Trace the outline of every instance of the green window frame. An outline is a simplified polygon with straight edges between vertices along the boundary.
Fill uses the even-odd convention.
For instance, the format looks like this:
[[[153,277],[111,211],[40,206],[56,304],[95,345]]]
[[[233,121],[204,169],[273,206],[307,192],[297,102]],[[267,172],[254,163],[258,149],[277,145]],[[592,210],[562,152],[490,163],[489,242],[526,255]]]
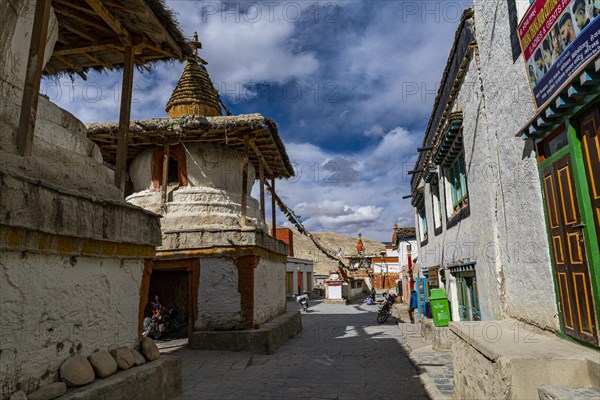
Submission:
[[[449,174],[448,179],[451,186],[452,204],[452,208],[455,209],[458,205],[460,207],[462,202],[468,198],[467,183],[464,164],[464,152],[461,152],[452,163],[448,169]]]

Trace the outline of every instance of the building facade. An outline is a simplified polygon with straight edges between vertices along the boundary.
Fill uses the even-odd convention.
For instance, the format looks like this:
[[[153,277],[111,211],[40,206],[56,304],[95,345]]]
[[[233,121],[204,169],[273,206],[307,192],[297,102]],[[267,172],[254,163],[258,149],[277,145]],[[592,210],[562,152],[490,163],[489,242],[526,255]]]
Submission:
[[[470,321],[470,325],[455,323],[450,328],[461,338],[467,337],[460,330],[468,326],[485,329],[491,321],[505,327],[507,320],[543,336],[554,334],[568,339],[553,345],[566,348],[564,358],[538,355],[544,361],[532,362],[528,368],[544,370],[554,362],[573,363],[578,351],[584,354],[578,359],[585,370],[586,360],[595,358],[582,347],[572,347],[570,340],[597,347],[599,302],[598,217],[599,126],[598,113],[598,22],[595,18],[581,31],[590,37],[588,45],[579,45],[573,37],[563,44],[568,51],[551,62],[557,65],[570,65],[567,57],[574,52],[588,58],[539,105],[532,100],[531,82],[524,66],[526,54],[519,44],[520,30],[536,8],[551,7],[557,2],[507,0],[503,2],[475,0],[472,9],[465,12],[458,28],[411,180],[412,205],[415,209],[420,268],[447,292],[454,321]],[[455,372],[455,393],[458,398],[531,396],[537,389],[536,383],[568,384],[568,378],[550,373],[540,376],[523,373],[530,379],[528,389],[517,384],[518,379],[490,359],[490,354],[470,346],[468,342],[486,341],[472,333],[468,338],[453,346]],[[465,386],[470,367],[463,363],[469,353],[475,359],[485,360],[507,376],[503,388],[486,383],[483,376],[469,376],[481,380],[480,390]],[[557,25],[571,17],[576,2],[568,2]],[[538,76],[548,68],[540,62],[533,70]],[[503,348],[488,341],[484,347],[499,352]]]

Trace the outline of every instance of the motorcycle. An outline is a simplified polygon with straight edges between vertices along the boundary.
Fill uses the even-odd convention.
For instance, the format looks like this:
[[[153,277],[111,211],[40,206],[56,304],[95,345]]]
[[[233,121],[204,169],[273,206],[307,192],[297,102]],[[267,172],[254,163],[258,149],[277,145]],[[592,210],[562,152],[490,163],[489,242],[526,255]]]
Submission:
[[[385,300],[383,306],[379,310],[377,318],[377,322],[381,324],[386,322],[391,315],[392,309],[393,304],[394,304],[397,297],[396,295],[386,292],[383,295]]]
[[[304,291],[302,295],[296,295],[294,296],[299,308],[306,312],[309,306],[308,304],[308,300],[309,296],[308,297],[308,292]]]
[[[142,335],[145,336],[151,336],[157,339],[175,330],[179,327],[179,321],[178,312],[175,307],[168,309],[161,305],[158,301],[152,303],[152,316],[144,319]]]

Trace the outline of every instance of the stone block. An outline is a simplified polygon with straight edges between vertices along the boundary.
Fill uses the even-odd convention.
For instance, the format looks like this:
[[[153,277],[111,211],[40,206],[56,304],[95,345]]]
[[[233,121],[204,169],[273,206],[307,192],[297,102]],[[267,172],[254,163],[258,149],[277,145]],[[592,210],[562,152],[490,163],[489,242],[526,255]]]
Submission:
[[[245,351],[261,354],[273,354],[294,336],[301,332],[302,327],[300,311],[291,311],[285,313],[269,322],[264,324],[258,329],[230,331],[197,331],[193,332],[189,339],[189,345],[191,349],[206,350]]]
[[[9,400],[28,400],[27,395],[22,391],[16,391],[18,392],[14,392],[10,397]]]
[[[182,392],[182,380],[181,361],[179,357],[164,355],[159,359],[134,368],[119,372],[105,379],[97,380],[87,386],[68,391],[60,400],[112,400],[116,399],[139,400],[166,400],[176,396]]]
[[[65,382],[68,387],[75,387],[88,384],[94,381],[95,377],[94,371],[88,360],[83,355],[74,355],[62,363],[60,367],[60,377],[63,382]]]
[[[159,358],[160,356],[159,350],[155,342],[151,339],[145,336],[141,341],[140,346],[142,353],[147,361],[153,361]]]
[[[600,387],[591,387],[581,388],[550,385],[543,385],[538,388],[539,400],[581,400],[600,399]],[[598,382],[599,386],[600,382]]]
[[[132,353],[130,349],[126,347],[120,347],[110,351],[111,356],[113,357],[119,369],[124,370],[131,368],[134,364],[134,358]]]
[[[118,367],[116,361],[108,351],[99,351],[92,354],[88,359],[93,368],[95,373],[97,377],[104,378],[110,376],[116,372]]]
[[[134,360],[134,364],[137,366],[144,364],[146,361],[144,357],[141,353],[134,349],[130,351],[131,352],[133,356]]]
[[[42,386],[35,391],[31,393],[27,396],[27,400],[52,400],[57,398],[65,394],[67,389],[65,382],[57,382]]]

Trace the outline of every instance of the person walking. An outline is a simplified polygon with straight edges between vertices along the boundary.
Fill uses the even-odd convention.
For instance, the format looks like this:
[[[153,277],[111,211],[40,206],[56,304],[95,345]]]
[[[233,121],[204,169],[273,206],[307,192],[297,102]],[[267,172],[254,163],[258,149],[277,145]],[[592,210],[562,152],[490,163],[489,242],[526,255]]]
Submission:
[[[411,323],[415,323],[413,314],[415,309],[417,309],[418,305],[417,292],[414,290],[412,290],[409,302],[409,316]]]

